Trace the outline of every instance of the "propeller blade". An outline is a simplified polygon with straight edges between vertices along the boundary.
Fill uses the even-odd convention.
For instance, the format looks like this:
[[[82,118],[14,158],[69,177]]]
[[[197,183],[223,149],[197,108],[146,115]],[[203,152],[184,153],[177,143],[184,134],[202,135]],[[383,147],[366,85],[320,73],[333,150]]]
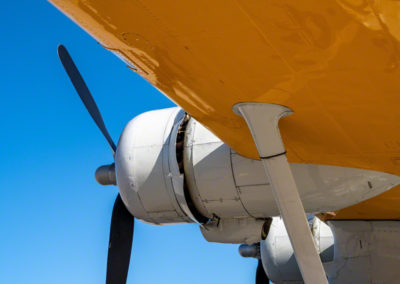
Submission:
[[[119,194],[118,193],[113,209],[111,223],[109,245],[108,252],[107,267],[106,284],[125,284],[127,279],[132,245],[134,226],[134,219],[133,217],[126,208]]]
[[[265,284],[269,283],[269,279],[265,272],[264,267],[263,269],[262,261],[260,260],[258,260],[258,264],[256,274],[256,284]]]
[[[116,147],[112,139],[107,130],[99,110],[88,88],[79,71],[73,61],[67,50],[63,45],[59,45],[57,51],[58,49],[58,55],[74,87],[81,99],[89,113],[100,130],[108,142],[114,154],[116,150]]]

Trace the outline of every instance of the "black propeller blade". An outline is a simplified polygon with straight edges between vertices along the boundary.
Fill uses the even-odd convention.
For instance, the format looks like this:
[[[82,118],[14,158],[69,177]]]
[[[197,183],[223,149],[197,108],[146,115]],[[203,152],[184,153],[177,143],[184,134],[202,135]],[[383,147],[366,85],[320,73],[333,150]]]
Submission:
[[[269,279],[265,272],[263,267],[262,262],[261,260],[258,260],[258,264],[256,274],[256,284],[264,284],[269,283]]]
[[[77,68],[67,50],[63,45],[58,45],[58,55],[70,79],[86,108],[98,127],[103,134],[115,155],[116,147],[112,139],[107,130],[99,110],[86,84]]]
[[[134,219],[125,206],[119,194],[114,204],[112,215],[110,233],[108,253],[107,267],[106,284],[124,284],[126,283],[130,259],[134,227]]]
[[[126,284],[129,267],[132,244],[134,227],[134,219],[125,206],[119,194],[114,203],[111,222],[109,243],[107,265],[106,284]],[[87,86],[69,54],[67,50],[63,45],[58,45],[58,55],[69,77],[86,108],[100,130],[103,134],[115,155],[116,147],[112,139],[107,130],[99,110]],[[114,172],[114,181],[106,184],[115,184],[115,172]],[[108,166],[108,170],[115,171],[115,169]]]

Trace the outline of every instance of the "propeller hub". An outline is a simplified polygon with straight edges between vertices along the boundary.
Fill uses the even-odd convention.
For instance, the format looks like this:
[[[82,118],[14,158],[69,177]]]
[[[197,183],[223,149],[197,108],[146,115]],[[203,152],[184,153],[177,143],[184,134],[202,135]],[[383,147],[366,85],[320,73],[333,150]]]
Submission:
[[[113,163],[109,165],[105,165],[101,166],[96,170],[95,175],[96,181],[101,185],[116,185],[116,178],[115,167],[115,163]]]
[[[249,258],[249,257],[254,258],[260,259],[260,244],[258,243],[256,243],[251,245],[245,244],[243,244],[239,246],[239,253],[242,257]]]

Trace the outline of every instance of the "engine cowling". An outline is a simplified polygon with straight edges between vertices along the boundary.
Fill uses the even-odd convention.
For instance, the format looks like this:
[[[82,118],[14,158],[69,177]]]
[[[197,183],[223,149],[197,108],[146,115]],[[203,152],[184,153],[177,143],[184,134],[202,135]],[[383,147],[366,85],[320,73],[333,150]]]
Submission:
[[[120,138],[115,157],[116,177],[122,199],[131,213],[141,220],[155,224],[184,223],[202,223],[202,232],[207,240],[216,242],[239,243],[248,243],[260,241],[264,219],[273,216],[278,216],[279,212],[274,200],[271,188],[260,161],[248,159],[239,155],[202,125],[179,108],[171,108],[143,113],[128,123]],[[352,205],[381,193],[400,183],[400,178],[389,174],[365,170],[321,165],[301,164],[290,164],[295,178],[304,207],[308,213],[333,211]]]
[[[120,138],[115,157],[116,165],[117,181],[122,199],[130,211],[135,217],[147,222],[158,224],[172,223],[193,222],[194,218],[188,208],[183,190],[183,175],[179,170],[176,155],[176,140],[179,127],[186,114],[179,108],[171,108],[162,110],[152,111],[141,114],[128,123]]]
[[[260,251],[263,267],[269,278],[274,283],[303,283],[303,281],[294,253],[291,243],[283,222],[281,218],[275,217],[272,222],[267,238],[260,243]],[[334,239],[333,234],[329,226],[324,223],[317,218],[314,218],[310,226],[316,247],[323,263],[332,261],[334,256]]]

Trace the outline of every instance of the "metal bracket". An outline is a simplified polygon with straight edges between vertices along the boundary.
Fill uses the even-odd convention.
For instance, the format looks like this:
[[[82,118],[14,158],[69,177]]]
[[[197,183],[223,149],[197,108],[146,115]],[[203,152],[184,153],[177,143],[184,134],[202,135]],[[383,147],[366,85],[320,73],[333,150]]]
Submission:
[[[319,256],[315,246],[311,232],[294,178],[286,156],[286,151],[281,138],[278,123],[281,118],[294,113],[289,108],[280,105],[263,103],[240,103],[233,106],[233,111],[244,118],[252,135],[265,170],[266,175],[272,186],[274,197],[282,217],[298,263],[304,282],[310,284],[327,284],[327,278]]]

